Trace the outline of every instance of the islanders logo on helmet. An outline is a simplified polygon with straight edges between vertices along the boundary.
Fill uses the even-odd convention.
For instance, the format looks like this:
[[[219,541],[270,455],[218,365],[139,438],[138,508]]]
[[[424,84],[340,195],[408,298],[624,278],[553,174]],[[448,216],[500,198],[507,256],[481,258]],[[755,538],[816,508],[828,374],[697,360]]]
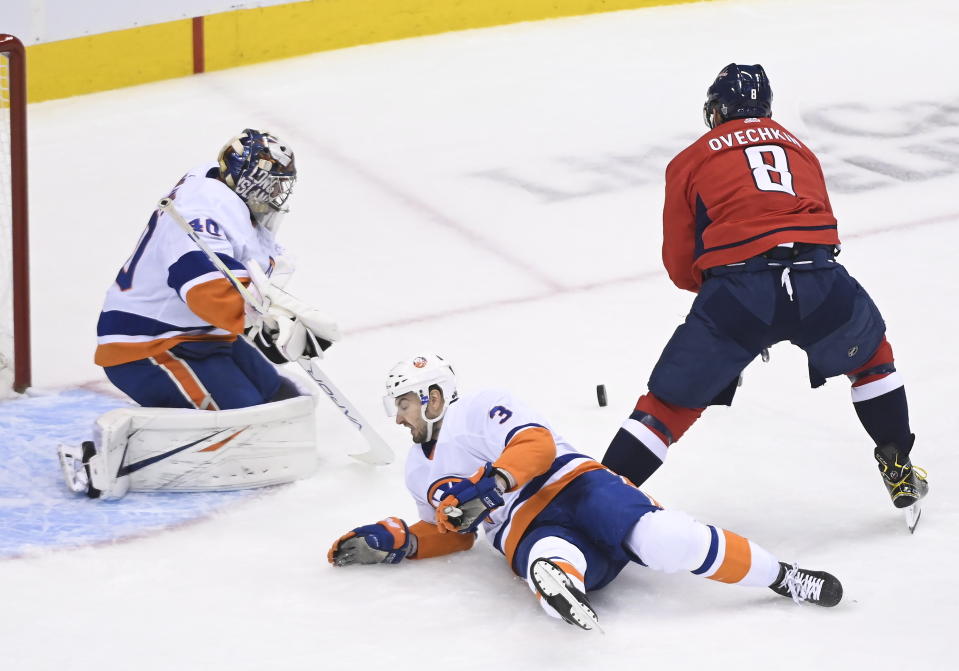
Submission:
[[[412,363],[415,368],[424,368],[428,363],[427,359],[423,357],[415,357]]]

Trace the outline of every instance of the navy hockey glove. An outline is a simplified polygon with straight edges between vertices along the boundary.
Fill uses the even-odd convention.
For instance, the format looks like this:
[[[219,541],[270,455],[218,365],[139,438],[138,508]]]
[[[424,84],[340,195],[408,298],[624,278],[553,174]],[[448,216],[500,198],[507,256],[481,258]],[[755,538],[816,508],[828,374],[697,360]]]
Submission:
[[[415,535],[409,532],[408,525],[401,518],[389,517],[380,522],[355,528],[335,541],[328,553],[328,561],[335,566],[344,566],[354,564],[375,564],[380,563],[397,564],[409,554],[415,554],[417,544]]]
[[[445,495],[436,508],[436,520],[440,531],[444,533],[451,531],[462,533],[473,533],[492,510],[504,504],[502,494],[509,479],[494,468],[488,461],[484,466],[468,479],[455,480],[451,483],[444,486]]]

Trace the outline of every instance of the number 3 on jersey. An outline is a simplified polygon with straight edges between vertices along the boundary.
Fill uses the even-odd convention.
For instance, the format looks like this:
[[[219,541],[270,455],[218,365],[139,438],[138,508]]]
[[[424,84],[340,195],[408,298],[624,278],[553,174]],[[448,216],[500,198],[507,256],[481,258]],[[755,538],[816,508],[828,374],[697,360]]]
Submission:
[[[787,154],[781,146],[775,145],[758,145],[748,147],[744,150],[756,185],[759,190],[785,193],[795,196],[793,188],[793,179],[789,169]],[[771,156],[772,164],[766,162],[766,156]]]

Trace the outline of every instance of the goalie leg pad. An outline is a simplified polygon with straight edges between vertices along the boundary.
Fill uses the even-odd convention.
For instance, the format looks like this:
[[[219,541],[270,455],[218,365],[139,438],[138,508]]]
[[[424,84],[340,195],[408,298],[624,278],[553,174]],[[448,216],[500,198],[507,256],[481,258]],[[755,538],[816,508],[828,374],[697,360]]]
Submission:
[[[282,401],[226,411],[205,411],[163,408],[128,408],[107,412],[97,420],[94,433],[95,451],[84,461],[90,489],[100,490],[100,498],[113,499],[121,497],[128,491],[225,491],[285,483],[311,476],[317,468],[314,398],[298,397]],[[76,457],[67,450],[60,463],[73,464],[68,460]]]

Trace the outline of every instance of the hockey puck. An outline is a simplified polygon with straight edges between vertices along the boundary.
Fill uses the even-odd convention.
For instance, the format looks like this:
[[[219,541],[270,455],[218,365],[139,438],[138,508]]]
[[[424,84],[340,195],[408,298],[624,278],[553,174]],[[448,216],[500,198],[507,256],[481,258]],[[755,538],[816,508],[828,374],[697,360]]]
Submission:
[[[607,397],[605,385],[601,384],[596,386],[596,390],[597,400],[600,407],[605,407],[607,404]]]

